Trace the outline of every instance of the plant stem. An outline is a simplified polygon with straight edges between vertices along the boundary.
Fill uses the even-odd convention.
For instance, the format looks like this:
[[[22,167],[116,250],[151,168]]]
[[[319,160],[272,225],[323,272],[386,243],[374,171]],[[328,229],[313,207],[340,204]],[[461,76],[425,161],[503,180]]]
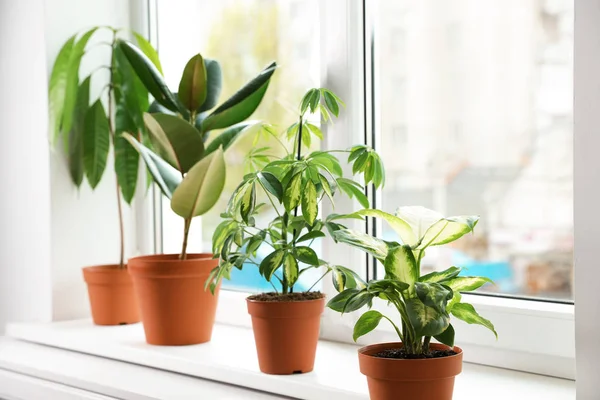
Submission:
[[[187,258],[187,250],[189,231],[192,219],[191,217],[189,218],[185,218],[184,221],[184,233],[182,247],[181,253],[179,259],[182,260],[186,260]]]
[[[428,354],[430,350],[429,349],[430,346],[431,336],[425,336],[423,343],[423,353]]]
[[[310,292],[314,287],[318,283],[331,271],[328,270],[307,290],[306,291],[306,292]]]

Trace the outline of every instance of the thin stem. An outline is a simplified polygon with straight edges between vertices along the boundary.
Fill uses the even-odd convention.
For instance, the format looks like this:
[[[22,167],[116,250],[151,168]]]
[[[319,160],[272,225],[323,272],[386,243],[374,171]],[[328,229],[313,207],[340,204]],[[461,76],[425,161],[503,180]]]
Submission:
[[[181,253],[179,259],[182,260],[186,260],[187,256],[187,250],[189,231],[192,219],[191,217],[189,218],[185,218],[184,221],[184,232],[182,248]]]
[[[327,270],[313,285],[305,292],[310,292],[317,284],[318,283],[329,273],[329,270]]]
[[[430,352],[429,346],[430,347],[431,336],[425,336],[423,343],[423,351],[426,355],[427,354]]]
[[[274,201],[272,199],[270,194],[267,190],[263,184],[260,180],[257,180],[260,185],[263,189],[267,196],[274,210],[278,215],[280,217],[282,216],[279,211],[275,205]]]

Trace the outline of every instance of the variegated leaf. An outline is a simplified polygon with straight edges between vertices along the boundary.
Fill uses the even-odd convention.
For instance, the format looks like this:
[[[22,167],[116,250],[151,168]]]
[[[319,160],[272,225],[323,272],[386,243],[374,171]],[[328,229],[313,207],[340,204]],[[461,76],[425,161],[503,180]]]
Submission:
[[[412,252],[410,246],[403,245],[390,248],[387,257],[385,258],[384,265],[386,273],[386,279],[396,279],[409,285],[408,291],[409,295],[414,295],[414,284],[418,281],[419,275],[419,270]]]
[[[452,315],[461,320],[470,324],[478,324],[483,326],[487,328],[492,331],[498,339],[498,335],[495,330],[494,325],[488,320],[479,315],[471,304],[465,303],[458,303],[453,306],[451,311]]]
[[[388,246],[383,240],[375,238],[365,233],[349,229],[340,229],[332,233],[333,234],[334,239],[340,242],[345,243],[362,250],[372,255],[383,263],[388,254]]]
[[[449,324],[449,319],[448,315],[441,312],[432,307],[427,306],[419,298],[413,298],[406,301],[406,308],[409,320],[415,331],[418,336],[435,336],[440,334],[446,330]]]

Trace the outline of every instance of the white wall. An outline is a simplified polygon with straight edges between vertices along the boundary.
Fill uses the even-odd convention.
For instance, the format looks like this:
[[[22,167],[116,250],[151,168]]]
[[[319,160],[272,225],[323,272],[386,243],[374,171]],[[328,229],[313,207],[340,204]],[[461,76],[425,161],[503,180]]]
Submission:
[[[51,319],[50,260],[50,179],[47,140],[46,65],[44,42],[44,27],[43,0],[22,1],[0,0],[0,186],[1,190],[0,201],[0,335],[6,322],[10,320],[31,320],[42,321]]]

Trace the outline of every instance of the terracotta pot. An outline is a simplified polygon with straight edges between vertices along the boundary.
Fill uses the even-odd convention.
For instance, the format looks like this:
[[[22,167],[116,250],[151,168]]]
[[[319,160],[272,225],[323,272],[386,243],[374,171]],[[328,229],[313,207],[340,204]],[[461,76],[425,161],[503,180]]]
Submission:
[[[157,345],[191,345],[210,341],[216,312],[219,288],[217,287],[214,297],[209,290],[204,291],[204,286],[210,272],[218,263],[218,259],[213,259],[211,254],[188,254],[186,260],[179,260],[177,254],[136,257],[129,260],[129,271],[133,279],[136,295],[140,306],[143,324],[147,343]]]
[[[325,297],[317,300],[278,302],[266,302],[247,299],[248,311],[251,316],[260,370],[264,373],[271,374],[284,375],[309,372],[313,370],[320,325],[320,317],[324,309]]]
[[[454,346],[454,351],[459,354],[447,357],[428,359],[416,359],[412,360],[379,358],[371,356],[385,349],[402,347],[402,343],[384,343],[364,347],[359,350],[359,360],[360,370],[367,378],[371,400],[452,400],[455,376],[462,371],[462,349]],[[431,344],[429,348],[441,350],[448,349],[446,345],[436,344]]]
[[[136,323],[140,321],[138,305],[135,296],[132,281],[126,268],[119,268],[119,265],[103,265],[83,268],[83,276],[88,288],[88,292],[93,320],[96,325],[122,325]]]

